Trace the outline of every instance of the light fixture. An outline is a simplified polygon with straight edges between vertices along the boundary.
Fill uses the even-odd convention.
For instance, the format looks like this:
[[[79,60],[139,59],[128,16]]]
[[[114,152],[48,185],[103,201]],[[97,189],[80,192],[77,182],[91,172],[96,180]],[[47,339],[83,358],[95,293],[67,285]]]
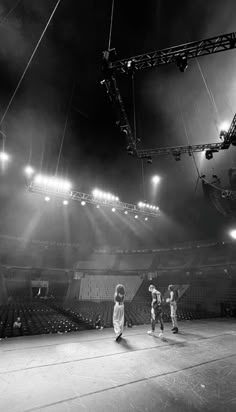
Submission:
[[[85,201],[81,201],[81,205],[84,206],[86,205],[86,202]]]
[[[140,203],[139,201],[138,206],[141,209],[145,209],[145,208],[149,209],[153,212],[154,211],[158,211],[159,209],[159,207],[157,206],[151,205],[147,203],[141,202]]]
[[[213,152],[210,150],[206,150],[205,155],[205,156],[207,160],[211,160],[213,157]]]
[[[97,208],[99,209],[100,207],[101,206],[97,204],[96,207]]]
[[[44,200],[47,202],[51,201],[50,200],[50,197],[49,196],[45,196]]]
[[[108,192],[104,192],[96,188],[92,192],[93,197],[97,199],[103,199],[107,201],[109,202],[107,203],[112,203],[120,201],[119,200],[119,198]]]
[[[232,238],[236,240],[236,229],[234,229],[230,231],[230,235]]]
[[[154,183],[155,185],[159,183],[160,181],[160,177],[158,175],[154,175],[152,178],[153,185]]]
[[[127,209],[126,211],[125,209],[124,214],[126,214],[127,216],[128,212]]]
[[[63,200],[63,205],[68,205],[69,201],[68,203],[68,200]]]
[[[132,156],[134,153],[133,149],[129,144],[126,149],[128,154],[128,155]]]
[[[145,221],[148,221],[148,217],[145,217]]]
[[[138,215],[135,215],[135,219],[138,219]]]
[[[0,153],[0,161],[5,162],[9,160],[9,156],[6,152],[2,151]]]
[[[227,132],[230,126],[230,123],[227,121],[222,122],[219,126],[220,133],[221,132]]]
[[[180,161],[181,159],[181,153],[178,151],[177,151],[173,153],[174,158],[176,161]]]
[[[64,193],[68,193],[71,191],[72,183],[64,179],[58,178],[54,176],[48,176],[39,174],[37,175],[36,175],[33,181],[33,184],[40,186],[44,189],[50,190],[51,192]]]
[[[25,174],[29,177],[31,177],[34,173],[35,172],[33,168],[29,165],[25,167],[24,170]]]
[[[186,55],[178,55],[176,59],[176,62],[177,66],[181,72],[185,72],[188,66],[188,62],[187,57]]]
[[[114,208],[112,208],[112,212],[115,212],[117,210]]]

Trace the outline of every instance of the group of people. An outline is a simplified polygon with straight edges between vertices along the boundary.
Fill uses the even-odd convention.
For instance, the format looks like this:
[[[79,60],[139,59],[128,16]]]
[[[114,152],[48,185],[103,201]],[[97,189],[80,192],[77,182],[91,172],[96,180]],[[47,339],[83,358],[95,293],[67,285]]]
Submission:
[[[156,322],[159,322],[160,326],[160,332],[159,337],[162,338],[164,333],[163,310],[163,304],[164,302],[161,294],[154,285],[149,285],[149,291],[151,294],[151,330],[146,333],[152,335],[155,331]],[[115,302],[113,314],[113,322],[114,330],[117,342],[121,339],[124,327],[124,305],[125,289],[123,285],[119,284],[116,287],[114,297],[114,302]],[[172,333],[178,333],[177,310],[178,293],[175,289],[173,285],[169,285],[168,288],[169,294],[169,298],[166,299],[166,302],[170,304],[170,311],[172,323]]]

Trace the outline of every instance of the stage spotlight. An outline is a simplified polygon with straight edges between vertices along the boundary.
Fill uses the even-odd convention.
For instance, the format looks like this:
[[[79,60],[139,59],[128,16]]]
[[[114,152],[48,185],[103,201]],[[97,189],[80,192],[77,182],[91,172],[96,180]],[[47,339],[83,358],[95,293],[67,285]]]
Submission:
[[[100,207],[100,205],[95,205],[97,206],[95,207],[99,209]]]
[[[92,194],[94,197],[98,197],[98,193],[99,193],[98,189],[94,189],[92,192]]]
[[[48,196],[47,196],[43,199],[47,202],[51,201],[50,200],[50,197]]]
[[[236,240],[236,229],[234,229],[230,231],[230,235],[232,238]]]
[[[159,183],[160,181],[160,177],[158,175],[154,175],[152,178],[153,185],[154,183],[155,185]]]
[[[0,151],[0,161],[5,162],[9,160],[9,155],[7,153],[2,151],[1,153]]]
[[[213,157],[213,152],[210,150],[206,150],[205,155],[205,156],[207,160],[211,160]]]
[[[131,155],[131,157],[134,153],[133,148],[131,146],[127,146],[126,150],[127,150],[128,155]]]
[[[143,202],[139,202],[138,205],[139,208],[142,208],[144,206]]]
[[[148,217],[145,217],[145,221],[148,221]]]
[[[68,200],[63,200],[63,205],[68,205],[69,201],[68,203]]]
[[[213,158],[213,153],[217,153],[220,151],[217,149],[209,149],[211,150],[206,150],[205,152],[205,156],[207,160],[209,160]]]
[[[41,184],[42,182],[42,178],[43,180],[42,175],[37,175],[34,180],[34,183],[37,184]]]
[[[127,216],[128,212],[127,209],[126,211],[125,209],[124,214],[126,214]]]
[[[114,208],[112,208],[112,212],[115,212],[117,210]]]
[[[135,215],[135,219],[138,219],[138,215]]]
[[[84,206],[86,205],[86,202],[85,201],[81,201],[81,205]]]
[[[180,152],[177,152],[173,153],[173,154],[175,161],[181,161],[181,153]]]
[[[185,55],[178,55],[176,59],[176,62],[177,66],[181,72],[185,72],[188,66],[187,56]]]
[[[227,121],[222,122],[219,126],[220,133],[221,132],[227,132],[230,126],[230,123]]]
[[[34,169],[29,165],[25,167],[24,171],[27,176],[30,177],[34,174],[35,170],[34,172]]]

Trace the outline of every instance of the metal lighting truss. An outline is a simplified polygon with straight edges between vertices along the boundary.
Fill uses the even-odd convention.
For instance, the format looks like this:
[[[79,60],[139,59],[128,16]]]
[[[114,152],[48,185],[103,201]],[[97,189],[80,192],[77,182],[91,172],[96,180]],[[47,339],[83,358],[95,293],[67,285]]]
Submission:
[[[160,216],[160,212],[148,209],[142,209],[135,205],[119,201],[113,201],[105,199],[100,199],[90,194],[85,193],[76,191],[65,192],[58,190],[54,190],[49,188],[43,187],[33,182],[31,182],[28,188],[29,191],[35,193],[60,198],[64,200],[84,201],[91,204],[104,206],[109,208],[113,207],[117,210],[128,211],[137,214],[141,214],[148,217],[156,217]]]
[[[117,85],[115,74],[118,73],[122,74],[126,73],[133,75],[136,71],[168,64],[173,63],[177,64],[181,71],[186,70],[188,59],[197,58],[206,55],[222,52],[236,48],[236,32],[232,32],[207,39],[188,43],[167,48],[161,50],[143,54],[115,61],[110,58],[114,50],[106,51],[103,52],[103,65],[104,79],[101,83],[105,85],[109,98],[113,105],[117,114],[117,123],[120,127],[121,131],[125,133],[127,137],[128,151],[138,157],[144,157],[175,153],[191,153],[195,151],[202,151],[206,149],[220,151],[218,150],[228,149],[230,145],[235,138],[235,123],[232,137],[229,133],[223,143],[219,144],[204,145],[184,146],[177,147],[145,150],[137,150],[137,142],[129,123],[119,89]]]
[[[207,39],[170,47],[161,50],[143,54],[112,62],[111,61],[110,68],[112,70],[121,73],[127,73],[130,67],[135,71],[155,67],[172,63],[178,64],[178,58],[187,58],[187,60],[210,54],[217,53],[236,48],[236,32],[232,32],[232,33],[221,35]]]
[[[180,157],[181,154],[188,154],[191,156],[193,152],[202,152],[206,150],[213,153],[217,152],[221,150],[225,150],[229,148],[231,144],[236,144],[236,114],[232,121],[229,129],[227,132],[223,132],[223,141],[218,143],[210,143],[194,145],[178,146],[172,147],[168,147],[149,149],[143,149],[137,150],[137,156],[140,158],[146,158],[148,159],[154,156],[167,155],[172,154],[176,159]]]

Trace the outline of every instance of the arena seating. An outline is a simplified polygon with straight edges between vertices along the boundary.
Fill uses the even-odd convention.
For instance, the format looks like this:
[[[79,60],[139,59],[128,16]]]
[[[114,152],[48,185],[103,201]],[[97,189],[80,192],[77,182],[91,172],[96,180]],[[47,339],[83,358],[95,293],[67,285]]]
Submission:
[[[109,300],[113,300],[115,288],[118,283],[124,284],[126,291],[126,300],[128,301],[132,300],[136,292],[142,281],[139,276],[119,275],[115,276],[107,275],[87,275],[81,280],[80,293],[79,300],[99,300],[104,301]]]
[[[236,316],[236,247],[234,243],[186,246],[154,251],[118,251],[88,254],[86,260],[78,259],[78,248],[66,245],[50,244],[46,242],[27,242],[21,239],[0,236],[0,261],[1,265],[0,287],[0,337],[18,336],[19,332],[11,326],[18,315],[22,318],[22,334],[65,333],[86,328],[93,328],[97,316],[100,312],[105,327],[112,327],[113,301],[115,286],[119,283],[123,283],[126,289],[125,306],[125,321],[134,325],[150,323],[150,294],[147,287],[153,282],[166,298],[168,284],[176,284],[184,292],[178,303],[178,319],[188,320],[219,316]],[[44,281],[48,286],[44,287],[44,294],[55,299],[32,299],[32,289],[34,284],[37,289]],[[170,321],[170,305],[164,304],[164,322]]]
[[[24,303],[14,303],[7,305],[0,305],[0,338],[13,337],[23,335],[51,334],[56,333],[66,333],[85,329],[79,318],[77,318],[76,322],[69,317],[64,315],[41,299],[37,299],[32,302]],[[13,328],[13,324],[17,317],[21,317],[22,326],[21,330]]]

